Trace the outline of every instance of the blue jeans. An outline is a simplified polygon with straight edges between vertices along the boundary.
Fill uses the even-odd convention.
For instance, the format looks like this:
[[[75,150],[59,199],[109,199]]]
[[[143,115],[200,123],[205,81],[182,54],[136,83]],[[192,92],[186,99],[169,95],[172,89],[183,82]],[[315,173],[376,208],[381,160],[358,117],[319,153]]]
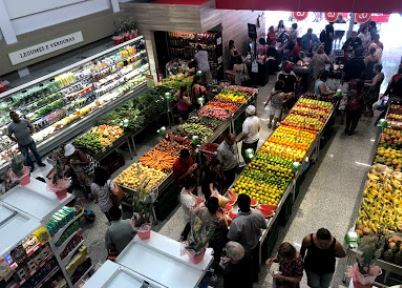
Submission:
[[[330,287],[331,281],[332,281],[333,273],[319,274],[306,270],[307,278],[307,282],[309,287],[314,288],[326,288]]]
[[[34,164],[32,160],[31,159],[30,154],[29,152],[31,151],[37,163],[42,163],[41,158],[37,150],[36,144],[33,140],[32,142],[28,144],[23,146],[19,146],[19,149],[24,157],[25,157],[27,167],[28,166],[33,167]]]

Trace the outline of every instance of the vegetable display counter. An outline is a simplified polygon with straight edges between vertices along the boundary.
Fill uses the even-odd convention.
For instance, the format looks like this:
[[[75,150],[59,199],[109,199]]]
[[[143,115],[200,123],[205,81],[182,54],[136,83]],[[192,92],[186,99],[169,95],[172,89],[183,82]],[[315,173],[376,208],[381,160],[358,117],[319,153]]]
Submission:
[[[229,86],[224,89],[210,101],[205,104],[198,112],[198,115],[193,115],[184,123],[179,125],[174,133],[181,136],[169,137],[169,140],[163,139],[154,147],[140,158],[138,163],[134,163],[115,178],[114,182],[121,186],[125,192],[125,197],[123,204],[126,208],[131,209],[136,206],[132,204],[139,200],[152,203],[154,220],[158,219],[162,219],[177,205],[177,196],[169,197],[175,199],[171,204],[163,203],[161,197],[165,196],[167,188],[172,188],[171,185],[174,181],[172,173],[172,166],[182,148],[186,148],[190,149],[202,143],[211,143],[217,140],[220,135],[227,129],[233,131],[234,121],[243,114],[247,105],[255,100],[258,91],[252,88],[237,86]],[[160,202],[166,211],[162,213],[157,213],[154,206],[155,202]],[[177,195],[178,191],[171,191]],[[217,115],[214,111],[220,111]],[[224,119],[220,118],[223,114]],[[166,209],[168,205],[170,209]]]
[[[91,57],[43,77],[1,94],[0,95],[0,125],[1,129],[0,164],[3,170],[7,164],[8,159],[7,155],[9,150],[18,148],[7,137],[7,126],[10,121],[8,114],[10,110],[15,110],[24,118],[32,122],[36,132],[32,135],[38,145],[38,149],[41,155],[47,154],[63,143],[67,142],[92,126],[100,116],[120,105],[127,100],[147,90],[147,75],[149,75],[149,66],[143,37],[138,37]]]

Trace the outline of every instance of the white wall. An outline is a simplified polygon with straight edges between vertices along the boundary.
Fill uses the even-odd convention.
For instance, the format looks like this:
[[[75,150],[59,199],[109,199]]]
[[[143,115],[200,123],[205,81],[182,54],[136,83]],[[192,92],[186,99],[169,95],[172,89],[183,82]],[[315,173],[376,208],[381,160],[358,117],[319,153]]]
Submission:
[[[119,12],[118,0],[0,0],[0,27],[7,44],[17,43],[17,36],[64,22],[107,10],[112,8],[114,12]]]

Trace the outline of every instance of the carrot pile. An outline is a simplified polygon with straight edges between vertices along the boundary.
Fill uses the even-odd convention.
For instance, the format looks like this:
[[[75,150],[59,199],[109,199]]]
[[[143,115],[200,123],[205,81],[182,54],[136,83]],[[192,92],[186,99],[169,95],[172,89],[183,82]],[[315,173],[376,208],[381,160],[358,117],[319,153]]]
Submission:
[[[186,145],[180,144],[174,141],[169,141],[165,139],[162,139],[155,147],[155,149],[168,154],[172,156],[179,156],[179,152],[183,149],[191,149],[191,147],[190,145]]]
[[[167,172],[172,170],[172,167],[176,159],[176,157],[169,154],[169,153],[163,151],[155,150],[157,149],[152,149],[141,157],[139,158],[139,162],[144,165],[149,167],[152,168]]]

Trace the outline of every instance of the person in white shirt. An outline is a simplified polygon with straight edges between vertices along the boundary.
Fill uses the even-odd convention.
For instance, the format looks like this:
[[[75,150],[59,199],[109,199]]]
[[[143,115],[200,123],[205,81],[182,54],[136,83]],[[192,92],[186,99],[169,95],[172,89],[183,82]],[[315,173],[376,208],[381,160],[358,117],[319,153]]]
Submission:
[[[256,152],[259,139],[260,119],[256,115],[256,107],[250,104],[246,109],[246,115],[247,117],[243,123],[242,127],[242,131],[237,138],[237,142],[242,141],[241,153],[245,162],[248,163],[252,160],[246,156],[246,149],[251,148],[254,152]]]
[[[188,235],[191,229],[191,218],[193,213],[193,209],[197,206],[198,197],[193,193],[196,193],[196,184],[194,180],[190,178],[187,178],[184,183],[182,189],[180,193],[179,200],[183,210],[184,210],[184,219],[186,224],[184,230],[182,231],[180,240],[183,241],[187,240]]]
[[[196,48],[197,51],[194,57],[197,63],[197,67],[204,75],[207,83],[210,83],[212,79],[212,75],[210,69],[208,52],[201,47],[202,46],[198,44]]]
[[[226,131],[224,140],[222,142],[218,147],[217,152],[217,158],[220,163],[221,164],[224,176],[224,181],[223,185],[225,190],[232,184],[235,179],[237,167],[238,167],[238,163],[235,151],[238,148],[235,145],[235,140],[236,140],[234,135],[228,131]]]

